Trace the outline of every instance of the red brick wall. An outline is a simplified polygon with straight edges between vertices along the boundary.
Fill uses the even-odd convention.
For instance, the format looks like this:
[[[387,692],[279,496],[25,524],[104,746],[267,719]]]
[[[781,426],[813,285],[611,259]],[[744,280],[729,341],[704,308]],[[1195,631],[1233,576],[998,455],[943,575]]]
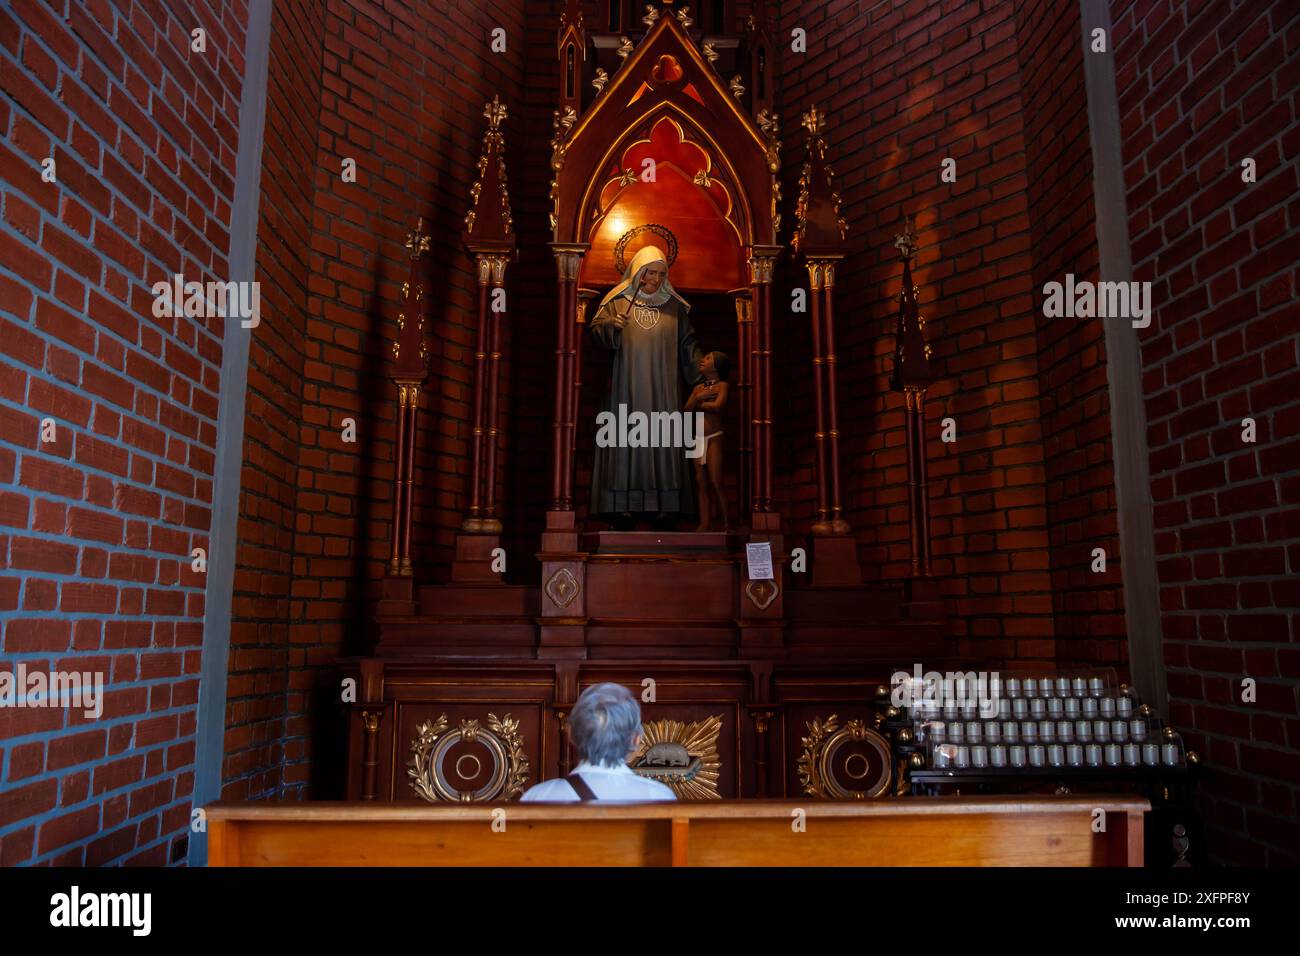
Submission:
[[[1300,9],[1285,0],[1252,4],[1129,2],[1111,3],[1134,278],[1153,282],[1155,309],[1152,327],[1140,333],[1171,715],[1191,746],[1204,754],[1215,775],[1204,791],[1214,857],[1235,862],[1296,864],[1300,833],[1296,821],[1300,780],[1300,721],[1297,717],[1300,622],[1300,399],[1296,250],[1300,209],[1295,158],[1300,149]],[[1242,702],[1243,677],[1258,681],[1257,702]],[[1242,443],[1243,418],[1257,421],[1257,442]],[[1257,162],[1257,183],[1242,182],[1242,159]]]
[[[379,4],[335,0],[277,11],[278,23],[295,35],[273,42],[265,163],[275,185],[264,194],[259,231],[259,266],[290,314],[265,317],[250,384],[240,543],[225,780],[230,794],[333,794],[342,791],[337,657],[364,650],[370,634],[365,622],[388,556],[396,398],[387,367],[408,260],[403,243],[420,215],[435,241],[423,275],[436,290],[429,339],[432,375],[422,398],[416,462],[413,558],[420,569],[445,568],[468,502],[467,473],[472,355],[477,291],[475,272],[459,241],[485,125],[482,108],[496,93],[509,105],[522,100],[524,41],[522,5],[503,3],[449,7],[419,3]],[[507,53],[491,53],[489,32],[498,25],[507,30]],[[519,120],[506,122],[507,150],[521,143]],[[357,182],[341,181],[343,158],[357,159]],[[356,444],[342,442],[344,418],[356,421]],[[507,340],[520,320],[513,315],[506,327]],[[502,404],[512,407],[507,381]],[[271,133],[278,109],[284,122]]]
[[[189,279],[225,279],[247,6],[244,2],[17,3],[0,8],[0,162],[5,170],[0,240],[0,542],[0,641],[6,669],[102,671],[108,688],[102,718],[88,721],[79,709],[0,708],[0,863],[165,863],[181,855],[188,836],[204,602],[204,578],[190,571],[190,549],[208,545],[223,320],[154,318],[151,285],[180,271]],[[206,28],[207,53],[190,51],[190,30]],[[39,442],[39,421],[54,418],[58,441]],[[55,157],[57,183],[41,182],[41,159]]]
[[[262,322],[250,335],[239,526],[239,566],[236,574],[228,668],[222,799],[284,795],[285,711],[295,618],[291,613],[296,514],[299,503],[299,440],[306,341],[312,320],[307,311],[311,229],[320,105],[325,9],[317,0],[275,3],[272,13],[256,262],[262,294]]]
[[[941,377],[928,400],[935,570],[955,613],[949,630],[961,652],[992,657],[1051,658],[1055,652],[1045,441],[1041,422],[1039,346],[1022,85],[1011,2],[978,5],[931,2],[904,5],[848,3],[785,5],[780,20],[786,212],[791,213],[805,147],[799,116],[814,100],[828,112],[828,146],[854,250],[837,271],[837,343],[841,370],[840,412],[847,518],[856,530],[863,569],[869,577],[895,581],[910,573],[902,396],[888,389],[901,269],[892,241],[906,213],[916,214],[921,246],[914,273]],[[808,321],[787,311],[790,284],[807,285],[806,272],[789,272],[776,297],[781,367],[782,447],[789,448],[790,497],[780,502],[783,513],[799,524],[812,520],[812,416],[807,394]],[[791,53],[788,37],[795,26],[807,30],[808,54]],[[950,446],[939,441],[940,419],[956,419],[958,440]],[[957,183],[940,182],[941,160],[957,160]]]
[[[1123,667],[1127,655],[1110,422],[1110,411],[1103,323],[1104,319],[1044,318],[1042,289],[1047,282],[1064,283],[1067,273],[1093,283],[1099,279],[1089,121],[1078,0],[1025,0],[1016,4],[1016,35],[1025,131],[1027,194],[1033,264],[1034,311],[1038,325],[1037,349],[1054,624],[1057,659]],[[1092,571],[1094,548],[1106,551],[1106,572]]]

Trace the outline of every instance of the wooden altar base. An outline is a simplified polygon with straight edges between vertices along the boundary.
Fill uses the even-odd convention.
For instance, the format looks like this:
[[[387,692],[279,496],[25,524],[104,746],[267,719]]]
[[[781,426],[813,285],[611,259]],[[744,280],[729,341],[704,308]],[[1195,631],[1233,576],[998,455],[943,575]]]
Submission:
[[[746,620],[747,580],[743,536],[718,532],[605,531],[576,535],[581,550],[563,556],[582,567],[583,611],[561,622],[581,640],[576,658],[740,659],[755,656],[754,646],[763,647],[758,656],[874,660],[930,660],[943,654],[943,620],[941,603],[910,604],[907,583],[820,587],[785,572],[784,617],[760,621]],[[378,607],[375,656],[539,658],[540,629],[556,621],[543,616],[542,587],[495,582],[416,586],[409,600],[387,599]],[[746,642],[756,626],[765,632],[761,640]]]
[[[518,721],[521,747],[530,764],[529,782],[556,777],[571,766],[562,722],[581,689],[607,680],[642,690],[643,720],[720,721],[718,794],[721,798],[799,796],[798,763],[810,721],[875,721],[876,690],[896,668],[943,667],[953,656],[944,639],[943,618],[909,616],[904,582],[853,587],[817,587],[779,566],[777,582],[748,582],[742,537],[720,533],[579,531],[567,538],[574,550],[539,554],[546,575],[570,574],[569,604],[557,610],[543,585],[494,583],[394,584],[375,614],[376,642],[370,656],[344,662],[344,676],[355,676],[362,691],[352,710],[348,747],[348,794],[351,799],[418,802],[405,772],[420,725],[446,718],[452,727],[469,720],[486,727],[491,715]],[[756,583],[784,588],[777,615],[756,613]]]

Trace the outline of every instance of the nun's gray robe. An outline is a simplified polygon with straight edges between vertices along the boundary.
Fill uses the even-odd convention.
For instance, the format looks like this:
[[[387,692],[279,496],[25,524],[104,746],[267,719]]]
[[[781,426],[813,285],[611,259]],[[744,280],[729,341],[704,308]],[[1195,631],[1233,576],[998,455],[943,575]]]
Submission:
[[[657,321],[643,311],[638,323],[632,301],[621,294],[605,303],[591,321],[591,332],[597,340],[613,352],[611,391],[606,409],[618,416],[620,403],[627,406],[627,412],[681,412],[684,402],[683,383],[692,387],[701,380],[697,365],[702,356],[689,317],[689,307],[675,295],[657,307]],[[592,513],[602,515],[637,514],[672,517],[693,516],[696,510],[691,475],[691,464],[681,447],[602,447],[596,444],[592,483]],[[612,322],[616,313],[627,321],[621,331]]]

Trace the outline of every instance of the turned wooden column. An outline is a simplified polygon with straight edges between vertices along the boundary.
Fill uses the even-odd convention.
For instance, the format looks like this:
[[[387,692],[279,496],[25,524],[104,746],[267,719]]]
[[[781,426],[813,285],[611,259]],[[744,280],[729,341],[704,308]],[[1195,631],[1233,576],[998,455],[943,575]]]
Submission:
[[[752,512],[751,492],[752,484],[752,417],[751,409],[752,377],[751,373],[752,357],[751,334],[753,326],[753,310],[749,289],[737,289],[730,292],[735,304],[737,325],[737,352],[733,367],[733,379],[732,384],[737,400],[737,420],[740,425],[737,440],[737,492],[739,507],[743,511],[747,505]]]
[[[911,570],[914,579],[928,579],[931,575],[931,550],[925,400],[927,389],[935,379],[931,362],[932,352],[925,333],[925,320],[920,314],[918,300],[919,290],[913,283],[910,265],[917,243],[912,217],[905,218],[904,231],[895,237],[895,245],[900,251],[903,261],[902,289],[899,294],[899,311],[891,386],[904,395],[905,435],[908,466],[909,530],[911,545]],[[933,596],[922,592],[914,597],[914,603],[922,603]]]
[[[907,450],[909,505],[909,527],[911,547],[911,571],[914,576],[931,576],[931,549],[928,468],[925,428],[925,387],[908,387],[904,389],[905,409],[905,430]]]
[[[772,391],[772,356],[771,287],[775,258],[781,247],[767,246],[754,246],[749,260],[753,314],[754,340],[752,369],[754,388],[751,401],[754,438],[753,442],[755,465],[753,479],[754,485],[753,512],[770,512],[773,462],[772,449],[773,400]]]
[[[826,440],[829,453],[827,461],[830,511],[830,534],[843,535],[850,533],[850,525],[843,519],[841,498],[837,382],[838,357],[836,352],[834,328],[834,296],[836,259],[830,258],[823,261],[822,269],[823,287],[823,303],[821,314],[823,332],[827,420],[828,427]]]
[[[755,748],[756,798],[764,798],[769,796],[768,760],[768,739],[769,723],[775,715],[772,710],[751,710],[750,715],[755,723],[756,739]]]
[[[553,424],[552,511],[573,511],[573,451],[576,426],[576,388],[577,279],[585,246],[553,245],[556,263],[558,284],[555,402]]]
[[[571,749],[567,726],[568,711],[557,709],[555,713],[559,726],[559,749],[558,753],[559,763],[559,776],[566,776],[572,768],[571,759]]]
[[[362,788],[361,799],[367,801],[377,800],[378,744],[378,732],[382,716],[382,710],[362,709],[361,714],[364,734],[362,768]]]
[[[500,440],[498,426],[502,327],[508,315],[505,282],[508,263],[516,257],[516,239],[513,230],[504,158],[504,136],[501,126],[506,117],[506,108],[495,96],[482,111],[488,123],[477,168],[479,177],[470,190],[471,206],[465,218],[464,247],[475,262],[478,285],[477,321],[473,369],[468,506],[455,542],[455,555],[450,572],[453,584],[504,584],[496,559],[503,525],[497,513],[497,462]]]
[[[476,258],[479,287],[477,326],[477,346],[475,354],[470,471],[470,508],[462,524],[462,532],[500,532],[501,526],[495,512],[496,484],[496,460],[498,439],[497,418],[499,387],[500,330],[506,311],[493,308],[506,299],[495,291],[503,288],[507,263],[506,255],[479,253]]]
[[[749,483],[750,487],[750,513],[760,513],[762,452],[762,420],[761,406],[763,390],[761,384],[761,343],[756,316],[758,312],[757,299],[751,286],[750,295],[750,326],[747,341],[747,376],[751,384],[748,395],[746,426],[749,432],[749,444],[751,451]]]
[[[409,255],[408,277],[402,288],[403,301],[397,318],[398,332],[392,347],[393,369],[392,377],[397,393],[393,504],[388,575],[396,577],[411,577],[413,572],[410,551],[414,456],[419,396],[428,374],[427,349],[423,333],[428,299],[424,296],[421,260],[430,247],[430,237],[424,233],[422,218],[405,242]]]
[[[762,507],[765,512],[772,512],[772,490],[774,466],[773,449],[773,429],[772,314],[772,292],[771,283],[775,256],[766,261],[763,280],[760,284],[761,304],[760,318],[763,338],[762,360],[763,364],[763,412],[764,416],[763,495]]]
[[[509,310],[503,306],[499,311],[491,308],[485,313],[491,330],[487,338],[489,348],[486,364],[486,410],[483,423],[485,452],[482,471],[483,477],[482,509],[480,530],[487,532],[501,532],[502,526],[496,512],[497,472],[496,464],[499,445],[498,416],[501,347],[501,330]],[[507,256],[494,256],[490,258],[491,286],[493,290],[503,289],[508,261]],[[503,294],[500,301],[507,302]]]
[[[588,331],[588,315],[599,299],[599,294],[596,290],[579,288],[576,293],[575,304],[576,312],[572,330],[573,340],[571,395],[571,413],[570,417],[569,442],[567,453],[571,463],[569,497],[570,503],[574,501],[573,485],[576,478],[577,465],[576,444],[578,416],[581,412],[583,353],[584,341]]]
[[[810,261],[807,265],[810,284],[810,299],[814,401],[815,418],[814,435],[815,461],[817,496],[816,502],[817,520],[811,528],[813,535],[829,534],[830,530],[827,473],[827,441],[826,412],[824,396],[824,361],[821,308],[824,267],[820,261]]]
[[[808,156],[801,174],[793,246],[806,262],[810,286],[816,424],[814,432],[817,491],[817,517],[811,528],[812,582],[815,587],[859,587],[862,572],[857,558],[857,543],[843,514],[840,474],[837,380],[838,359],[834,331],[834,296],[836,264],[848,253],[846,238],[848,225],[840,213],[841,199],[834,186],[833,172],[826,160],[825,113],[814,105],[801,119],[807,134]]]
[[[469,511],[462,523],[462,531],[475,532],[481,529],[481,499],[481,465],[483,438],[484,398],[485,379],[484,368],[488,344],[488,301],[490,265],[488,256],[479,255],[477,259],[478,295],[476,342],[473,370],[473,394],[470,468],[470,500]]]

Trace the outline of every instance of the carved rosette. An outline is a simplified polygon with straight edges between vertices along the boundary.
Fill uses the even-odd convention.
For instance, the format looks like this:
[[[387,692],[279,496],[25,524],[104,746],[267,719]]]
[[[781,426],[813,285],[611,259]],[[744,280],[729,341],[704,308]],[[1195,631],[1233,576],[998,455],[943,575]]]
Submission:
[[[832,714],[824,723],[817,718],[807,722],[808,736],[801,738],[803,751],[797,762],[796,768],[803,792],[812,796],[829,799],[874,799],[889,792],[893,773],[893,757],[888,743],[884,737],[861,720],[850,720],[841,728],[836,715]]]
[[[508,713],[499,719],[489,712],[485,728],[478,720],[466,719],[452,730],[445,714],[419,725],[411,745],[412,756],[407,771],[412,789],[422,798],[432,803],[449,802],[470,803],[513,799],[521,794],[530,772],[529,761],[524,749],[518,721]]]
[[[643,723],[641,744],[628,760],[628,766],[638,775],[664,783],[672,789],[679,799],[720,799],[718,784],[721,762],[716,748],[722,725],[722,716],[716,715],[690,724],[672,720],[651,721]]]

